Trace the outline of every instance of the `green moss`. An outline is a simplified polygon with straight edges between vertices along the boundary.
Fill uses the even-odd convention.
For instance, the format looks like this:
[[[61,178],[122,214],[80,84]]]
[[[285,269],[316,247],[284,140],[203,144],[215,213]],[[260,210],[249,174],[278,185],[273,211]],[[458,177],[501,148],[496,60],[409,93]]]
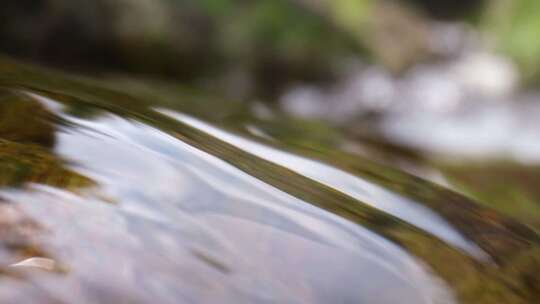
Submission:
[[[48,112],[39,104],[35,102],[28,97],[23,95],[0,90],[0,138],[19,142],[36,143],[45,146],[51,146],[54,142],[54,130],[51,123],[46,120],[51,118]]]
[[[450,182],[462,192],[474,198],[483,204],[499,211],[533,227],[540,232],[540,188],[537,187],[540,183],[540,168],[533,166],[526,166],[504,162],[502,163],[474,164],[454,166],[443,166],[442,170],[448,178]]]
[[[74,190],[83,187],[89,186],[93,184],[91,180],[66,168],[64,163],[46,149],[36,145],[16,143],[0,139],[0,186],[18,186],[30,182],[43,184],[63,188],[69,190]]]

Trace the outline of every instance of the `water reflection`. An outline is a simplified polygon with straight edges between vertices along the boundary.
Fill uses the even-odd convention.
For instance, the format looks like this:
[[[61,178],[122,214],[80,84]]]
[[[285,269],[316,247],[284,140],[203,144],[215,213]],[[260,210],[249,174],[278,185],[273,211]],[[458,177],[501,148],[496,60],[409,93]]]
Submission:
[[[432,211],[405,198],[394,194],[372,183],[367,182],[350,174],[319,162],[298,156],[266,146],[226,132],[194,118],[183,114],[165,110],[159,111],[182,122],[204,131],[218,138],[257,156],[297,172],[331,187],[378,209],[382,210],[417,226],[466,251],[475,257],[483,259],[488,258],[480,249],[466,239],[443,219]]]
[[[287,194],[245,173],[217,158],[146,125],[105,113],[90,120],[77,118],[60,111],[55,113],[66,123],[57,127],[55,153],[72,164],[71,168],[99,183],[99,195],[90,191],[83,197],[39,185],[31,191],[13,191],[3,194],[12,201],[19,202],[27,212],[55,232],[47,241],[58,250],[62,260],[69,261],[71,275],[63,279],[68,282],[95,282],[108,278],[100,284],[115,282],[114,287],[129,291],[145,301],[160,299],[161,303],[176,302],[181,298],[225,303],[312,303],[347,302],[393,303],[405,299],[411,303],[444,303],[453,301],[451,293],[420,264],[401,249],[371,232]],[[92,294],[77,294],[78,299],[95,299]],[[153,272],[142,277],[136,273],[147,270]],[[103,204],[103,196],[117,204]],[[369,284],[362,283],[368,273],[370,278]],[[392,293],[382,292],[391,287]]]
[[[32,267],[39,268],[45,270],[51,271],[55,269],[56,265],[55,261],[53,259],[41,257],[31,257],[10,265],[10,267]]]

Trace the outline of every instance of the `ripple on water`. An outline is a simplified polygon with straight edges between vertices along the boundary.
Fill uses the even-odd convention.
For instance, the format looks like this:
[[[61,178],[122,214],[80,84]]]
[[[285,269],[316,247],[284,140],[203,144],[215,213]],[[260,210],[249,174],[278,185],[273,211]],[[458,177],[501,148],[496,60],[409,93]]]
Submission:
[[[46,264],[62,263],[66,269],[63,274],[49,275],[46,271],[29,269],[31,275],[24,281],[4,279],[0,289],[0,296],[6,299],[32,299],[39,295],[47,299],[81,303],[105,302],[119,297],[129,302],[198,303],[454,303],[452,293],[424,264],[378,234],[293,196],[242,171],[225,161],[144,123],[105,112],[85,118],[69,115],[60,104],[43,96],[32,95],[47,106],[63,123],[56,126],[54,153],[68,162],[70,169],[93,180],[95,185],[72,193],[38,183],[23,189],[4,189],[0,196],[14,204],[49,232],[40,237],[41,244],[51,255]],[[373,202],[374,206],[406,220],[422,214],[425,221],[416,221],[421,227],[466,250],[474,250],[464,239],[440,218],[407,202],[394,206],[372,201],[371,191],[383,191],[337,169],[241,140],[182,115],[180,121],[256,155],[296,171],[310,179],[317,180],[362,201]]]

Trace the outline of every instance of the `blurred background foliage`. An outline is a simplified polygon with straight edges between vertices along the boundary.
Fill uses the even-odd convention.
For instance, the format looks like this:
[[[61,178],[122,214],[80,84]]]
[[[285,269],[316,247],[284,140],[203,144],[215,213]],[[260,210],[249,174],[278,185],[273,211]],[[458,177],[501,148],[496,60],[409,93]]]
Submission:
[[[499,50],[513,58],[519,65],[522,71],[528,79],[533,79],[538,82],[540,63],[540,2],[532,0],[524,0],[512,1],[498,0],[492,2],[486,11],[485,16],[481,23],[482,29],[489,33],[494,40]]]
[[[485,44],[515,61],[524,75],[524,82],[538,81],[540,66],[540,4],[533,0],[435,0],[382,1],[366,0],[261,0],[252,1],[230,0],[94,0],[20,0],[16,1],[3,1],[0,13],[0,51],[44,63],[91,72],[126,72],[192,81],[210,88],[226,91],[233,87],[239,97],[266,97],[270,99],[286,86],[299,81],[318,82],[331,79],[344,64],[344,58],[354,57],[381,64],[394,73],[399,73],[423,61],[432,60],[435,54],[430,49],[430,29],[433,22],[460,22],[477,30]]]

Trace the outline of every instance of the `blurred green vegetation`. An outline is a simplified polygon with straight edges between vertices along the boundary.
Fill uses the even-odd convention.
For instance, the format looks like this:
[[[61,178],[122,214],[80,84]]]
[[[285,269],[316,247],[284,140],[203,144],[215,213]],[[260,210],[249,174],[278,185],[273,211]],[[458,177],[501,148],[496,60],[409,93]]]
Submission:
[[[482,25],[484,30],[491,36],[499,50],[508,55],[516,61],[520,67],[524,75],[525,81],[531,81],[538,82],[540,75],[540,2],[535,0],[492,0],[486,10]]]
[[[95,71],[121,71],[169,77],[185,80],[197,79],[202,76],[217,77],[231,69],[244,71],[257,83],[266,83],[262,88],[278,86],[292,79],[305,79],[314,80],[330,77],[330,66],[348,53],[352,54],[358,47],[357,41],[330,24],[327,19],[302,5],[286,0],[233,1],[229,0],[216,1],[166,0],[147,1],[133,0],[98,0],[94,1],[74,0],[64,1],[41,0],[37,1],[9,1],[3,4],[0,16],[5,22],[0,25],[0,50],[9,54],[28,58],[46,63]]]
[[[154,1],[132,0],[11,0],[3,2],[0,12],[0,52],[44,63],[91,73],[125,72],[177,79],[187,81],[192,85],[199,84],[218,86],[222,80],[230,90],[242,90],[231,85],[230,79],[252,83],[253,89],[246,95],[274,97],[277,91],[297,82],[323,83],[333,78],[346,59],[353,57],[381,64],[391,71],[400,72],[430,58],[430,22],[437,19],[466,22],[478,29],[495,48],[514,59],[523,71],[526,81],[538,79],[540,68],[539,3],[533,0],[477,0],[471,1],[427,0],[326,0],[308,1],[286,0],[258,0],[250,1],[228,0],[158,0]]]

